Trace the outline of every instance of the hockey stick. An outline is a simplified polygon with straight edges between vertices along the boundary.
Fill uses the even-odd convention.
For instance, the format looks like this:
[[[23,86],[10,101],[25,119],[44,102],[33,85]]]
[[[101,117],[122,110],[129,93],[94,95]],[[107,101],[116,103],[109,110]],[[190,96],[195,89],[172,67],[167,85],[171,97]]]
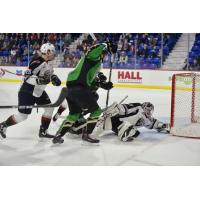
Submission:
[[[25,109],[40,108],[56,107],[60,106],[60,105],[67,96],[68,95],[67,90],[67,88],[65,87],[63,87],[58,98],[55,103],[51,104],[41,105],[25,106],[27,105],[22,106],[24,105],[20,106],[16,105],[0,106],[0,109],[7,109],[14,108]]]
[[[89,33],[89,34],[96,43],[97,39],[94,34],[95,33]]]
[[[111,81],[112,71],[112,64],[113,66],[112,57],[114,55],[111,55],[110,69],[109,74],[109,83]],[[109,98],[110,90],[107,91],[106,104],[106,108],[108,106]]]
[[[128,97],[128,95],[127,95],[117,104],[122,104]],[[102,108],[102,112],[105,112],[106,111],[108,107],[107,107],[103,109]]]
[[[5,69],[4,71],[1,67],[0,70],[0,78],[4,76],[5,74]]]
[[[111,80],[112,73],[113,61],[113,54],[111,54],[111,60],[110,65],[109,78],[109,83]],[[107,91],[106,104],[106,109],[108,106],[109,98],[110,94],[110,90]],[[105,122],[103,128],[104,130],[105,128]]]
[[[16,76],[25,77],[25,75],[23,74],[18,74],[13,72],[6,69],[0,68],[4,73],[5,75],[5,72]],[[38,77],[33,75],[28,78],[36,78]]]
[[[12,74],[18,76],[25,76],[22,74],[17,74],[6,69],[1,68],[1,70],[10,74]]]

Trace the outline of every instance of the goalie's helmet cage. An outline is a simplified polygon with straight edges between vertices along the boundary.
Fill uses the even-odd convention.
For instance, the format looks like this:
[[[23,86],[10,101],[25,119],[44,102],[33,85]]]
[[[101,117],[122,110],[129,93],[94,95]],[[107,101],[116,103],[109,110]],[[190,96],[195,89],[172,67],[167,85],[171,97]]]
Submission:
[[[170,122],[171,128],[170,132],[174,135],[186,137],[189,137],[200,138],[200,83],[200,74],[194,73],[182,73],[178,74],[174,74],[172,78],[172,83],[171,106],[171,117]]]

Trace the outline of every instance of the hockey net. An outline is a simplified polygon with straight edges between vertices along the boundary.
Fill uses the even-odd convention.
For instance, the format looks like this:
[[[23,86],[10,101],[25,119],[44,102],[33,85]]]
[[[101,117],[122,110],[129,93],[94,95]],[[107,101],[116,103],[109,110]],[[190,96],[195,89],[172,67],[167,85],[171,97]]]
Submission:
[[[172,85],[171,108],[171,117],[170,124],[171,126],[170,133],[177,136],[196,138],[200,138],[200,74],[192,73],[184,73],[180,74],[174,74],[172,78]]]

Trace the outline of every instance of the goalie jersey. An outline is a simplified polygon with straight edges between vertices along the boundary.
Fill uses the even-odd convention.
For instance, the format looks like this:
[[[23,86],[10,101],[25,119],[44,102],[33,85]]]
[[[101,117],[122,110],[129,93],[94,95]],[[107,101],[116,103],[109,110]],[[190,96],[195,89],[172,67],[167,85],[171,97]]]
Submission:
[[[109,116],[111,116],[106,118],[106,125],[107,125],[106,129],[111,129],[116,133],[118,133],[118,127],[124,122],[128,122],[132,125],[137,128],[141,127],[145,127],[149,129],[158,129],[162,127],[163,123],[153,117],[154,106],[150,102],[146,102],[142,104],[140,103],[118,104],[114,106],[115,107],[110,109],[109,107],[105,114],[105,115]]]

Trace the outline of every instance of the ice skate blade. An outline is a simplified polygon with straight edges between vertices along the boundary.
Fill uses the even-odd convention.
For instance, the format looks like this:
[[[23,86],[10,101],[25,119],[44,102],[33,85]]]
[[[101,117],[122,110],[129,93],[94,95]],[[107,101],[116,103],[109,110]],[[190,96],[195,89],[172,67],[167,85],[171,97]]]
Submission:
[[[82,146],[100,146],[100,142],[98,143],[91,143],[87,141],[82,140],[81,143]]]
[[[70,134],[66,134],[65,137],[71,139],[77,139],[81,137],[81,135],[69,133]]]
[[[42,138],[42,137],[37,140],[40,142],[47,142],[52,140],[52,138]]]

